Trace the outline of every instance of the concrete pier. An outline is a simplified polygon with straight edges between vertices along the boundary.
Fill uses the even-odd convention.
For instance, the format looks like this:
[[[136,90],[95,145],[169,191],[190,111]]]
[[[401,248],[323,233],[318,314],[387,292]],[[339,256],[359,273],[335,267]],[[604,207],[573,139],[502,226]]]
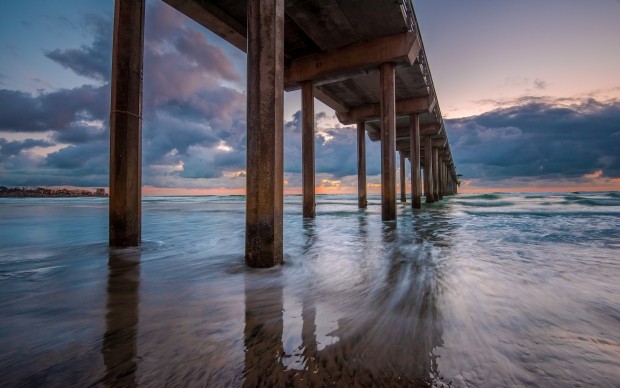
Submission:
[[[366,135],[372,141],[381,141],[381,220],[392,221],[397,218],[396,195],[396,150],[400,157],[401,202],[406,202],[406,156],[411,160],[411,202],[414,209],[421,208],[421,172],[424,167],[424,191],[429,205],[445,195],[457,193],[458,180],[426,54],[411,1],[381,2],[374,0],[289,1],[279,0],[163,0],[168,4],[218,35],[247,54],[247,189],[245,261],[251,267],[269,267],[283,263],[283,91],[302,89],[302,169],[303,217],[316,217],[314,97],[332,108],[341,124],[357,126],[358,207],[367,208],[366,167]],[[114,43],[111,86],[110,143],[110,210],[109,240],[111,246],[133,246],[141,244],[141,157],[142,80],[145,2],[140,0],[115,0]]]
[[[400,159],[400,201],[403,203],[407,202],[406,201],[406,168],[405,159],[406,161],[405,155],[403,151],[399,151]]]
[[[366,208],[368,203],[367,198],[366,171],[366,164],[365,139],[366,135],[365,124],[364,122],[357,122],[357,161],[358,183],[358,208]]]
[[[420,134],[419,115],[416,113],[410,115],[410,150],[411,172],[411,183],[412,209],[421,209],[421,160],[420,155],[421,151],[420,140]]]
[[[284,63],[284,0],[256,0],[248,2],[247,22],[248,44],[248,113],[247,128],[246,233],[245,256],[246,264],[252,267],[269,267],[283,263],[283,97]]]
[[[382,221],[396,220],[396,192],[395,188],[396,184],[395,171],[395,123],[396,119],[395,112],[395,73],[394,64],[390,63],[383,63],[380,68],[381,106],[381,187]]]
[[[426,203],[431,203],[435,202],[434,191],[434,184],[433,163],[432,138],[429,136],[425,137],[424,153],[425,157],[424,174],[424,190],[426,198]]]
[[[303,218],[314,218],[316,210],[315,189],[315,147],[314,137],[315,133],[314,114],[314,86],[312,81],[305,81],[301,83],[302,97],[302,175],[303,197]]]
[[[109,246],[121,247],[136,246],[141,244],[141,221],[142,133],[142,83],[143,61],[145,7],[144,1],[126,0],[116,0],[115,7],[111,88],[110,137],[110,178],[109,201]]]
[[[433,182],[432,187],[433,201],[439,201],[438,189],[440,182],[439,183],[438,164],[439,166],[438,159],[438,154],[439,150],[435,147],[432,147],[432,180]]]

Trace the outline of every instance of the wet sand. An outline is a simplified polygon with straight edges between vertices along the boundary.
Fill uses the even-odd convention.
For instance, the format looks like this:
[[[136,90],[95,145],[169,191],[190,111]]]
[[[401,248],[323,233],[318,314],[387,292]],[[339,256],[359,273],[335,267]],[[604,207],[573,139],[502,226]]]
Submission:
[[[484,204],[496,202],[499,206],[481,206],[479,198],[453,199],[415,215],[404,205],[397,224],[382,223],[376,202],[366,211],[357,210],[355,200],[323,196],[316,221],[301,221],[298,197],[287,197],[285,221],[286,265],[268,270],[247,269],[243,263],[243,203],[236,198],[220,199],[154,199],[145,201],[145,242],[139,249],[110,250],[105,243],[106,201],[85,198],[77,202],[46,200],[0,203],[2,231],[10,231],[0,250],[0,335],[0,370],[6,386],[366,386],[552,386],[583,385],[614,386],[620,379],[620,316],[617,251],[620,216],[612,207],[598,208],[586,215],[541,216],[542,199],[514,198],[487,199]]]

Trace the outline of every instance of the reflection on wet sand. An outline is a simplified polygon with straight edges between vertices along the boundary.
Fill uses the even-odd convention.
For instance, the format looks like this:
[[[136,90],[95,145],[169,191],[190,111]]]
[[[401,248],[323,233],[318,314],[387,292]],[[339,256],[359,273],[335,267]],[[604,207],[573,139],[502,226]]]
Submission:
[[[282,364],[283,350],[282,336],[283,330],[283,289],[281,275],[274,270],[269,273],[265,271],[255,271],[263,273],[249,273],[245,275],[245,327],[244,334],[245,354],[244,387],[271,386],[282,386],[284,382],[284,368]]]
[[[434,349],[443,345],[441,317],[439,302],[441,296],[440,267],[430,245],[417,246],[412,252],[404,252],[393,245],[398,238],[398,232],[394,225],[385,224],[382,237],[389,265],[382,277],[362,275],[368,292],[355,296],[331,295],[318,287],[308,277],[305,282],[294,284],[293,293],[301,297],[301,343],[298,354],[287,354],[283,347],[284,307],[286,272],[266,272],[254,271],[245,275],[246,322],[244,339],[245,347],[245,386],[271,386],[294,385],[325,386],[329,385],[364,386],[416,386],[437,385],[441,381]],[[310,260],[313,244],[318,241],[311,225],[303,225],[306,241],[304,247],[305,259]],[[331,333],[318,333],[317,321],[335,321],[336,327]],[[316,340],[327,335],[337,340],[330,344],[321,344]],[[282,362],[289,357],[298,358],[300,362]],[[321,316],[321,311],[329,311],[330,317]],[[313,277],[308,272],[304,276]],[[361,269],[365,272],[372,268]]]
[[[106,372],[103,382],[104,386],[136,386],[136,380],[135,375],[137,367],[136,357],[137,353],[137,336],[139,317],[140,254],[140,249],[111,249],[109,254],[108,271],[106,331],[103,337],[102,351]]]

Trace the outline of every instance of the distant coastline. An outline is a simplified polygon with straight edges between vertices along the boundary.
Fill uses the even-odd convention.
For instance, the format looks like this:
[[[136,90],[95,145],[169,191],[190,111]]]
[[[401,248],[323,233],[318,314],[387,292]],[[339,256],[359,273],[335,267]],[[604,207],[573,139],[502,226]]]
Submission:
[[[8,188],[0,185],[0,197],[20,198],[37,197],[109,197],[104,188],[98,188],[93,191],[84,189],[54,189],[41,187],[33,188],[20,187]]]

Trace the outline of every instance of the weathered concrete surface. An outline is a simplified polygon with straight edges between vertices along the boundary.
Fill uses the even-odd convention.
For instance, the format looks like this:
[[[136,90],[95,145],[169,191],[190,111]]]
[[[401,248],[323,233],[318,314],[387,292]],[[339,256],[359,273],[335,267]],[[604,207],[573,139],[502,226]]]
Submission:
[[[283,78],[284,56],[283,44],[284,24],[284,0],[256,0],[248,2],[248,100],[247,145],[247,178],[246,233],[245,256],[246,264],[252,267],[270,267],[283,262],[283,94]]]
[[[411,184],[412,208],[417,209],[421,208],[421,164],[420,155],[421,151],[420,138],[420,134],[419,115],[415,113],[410,115],[410,150],[411,172]]]
[[[366,208],[368,203],[367,198],[366,173],[366,168],[365,135],[366,137],[365,125],[363,122],[357,123],[357,159],[358,181],[358,208]]]
[[[381,175],[382,219],[383,221],[395,220],[397,215],[396,206],[395,147],[396,149],[395,124],[395,78],[394,65],[390,63],[381,64]]]
[[[424,180],[425,184],[424,190],[426,198],[426,203],[431,203],[435,202],[433,186],[433,164],[432,139],[429,135],[425,137],[424,152],[425,159],[424,170]]]
[[[303,197],[303,218],[314,218],[316,213],[315,186],[315,144],[314,137],[315,133],[314,114],[314,87],[312,81],[307,81],[302,84],[302,175]]]
[[[110,139],[110,185],[109,208],[109,245],[119,247],[136,246],[141,244],[141,182],[142,170],[141,166],[142,156],[141,140],[142,108],[142,83],[145,6],[144,1],[127,0],[116,0],[115,12],[111,90]]]

